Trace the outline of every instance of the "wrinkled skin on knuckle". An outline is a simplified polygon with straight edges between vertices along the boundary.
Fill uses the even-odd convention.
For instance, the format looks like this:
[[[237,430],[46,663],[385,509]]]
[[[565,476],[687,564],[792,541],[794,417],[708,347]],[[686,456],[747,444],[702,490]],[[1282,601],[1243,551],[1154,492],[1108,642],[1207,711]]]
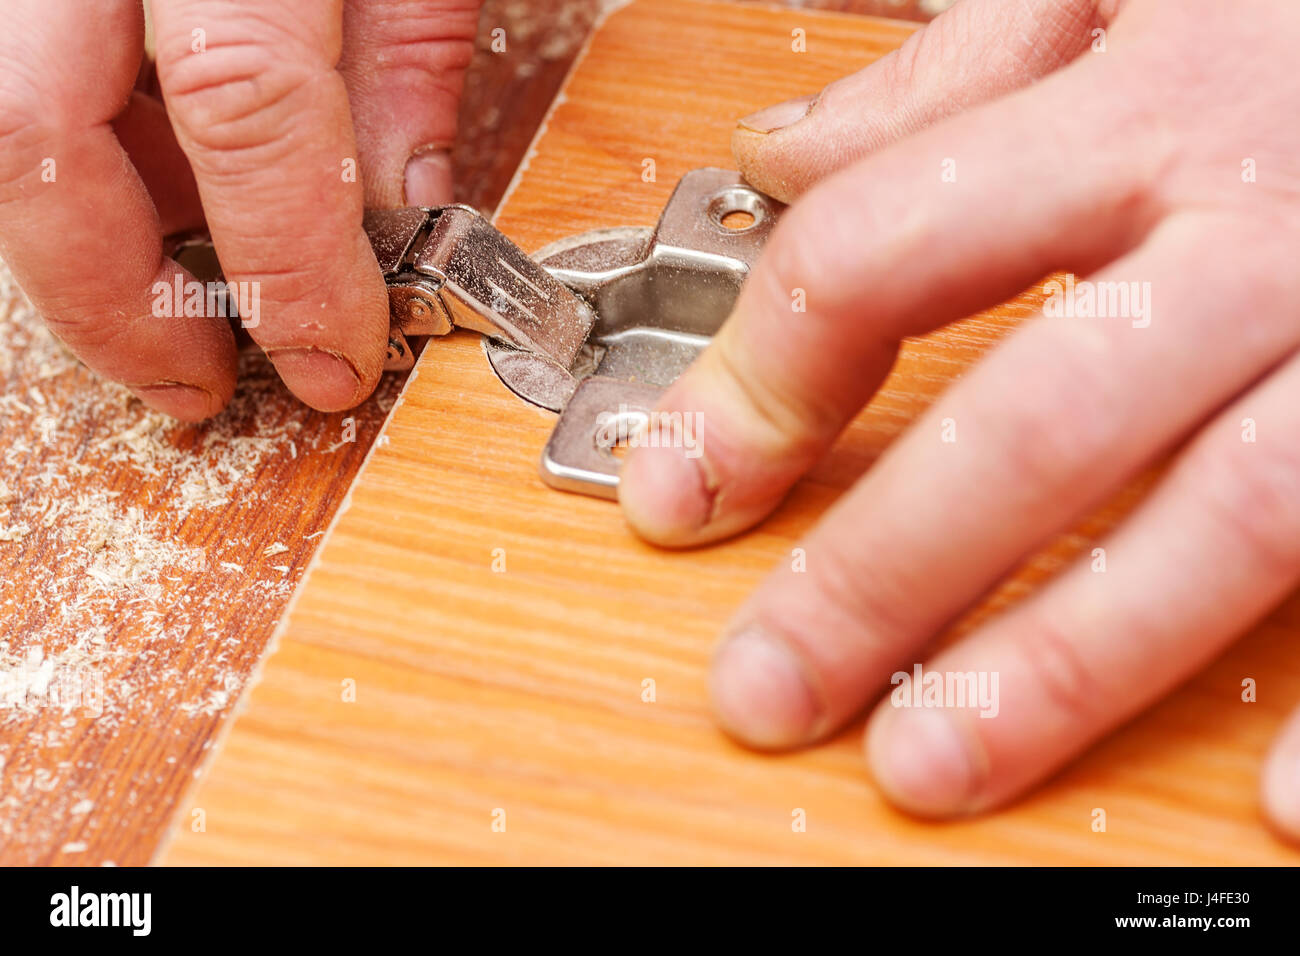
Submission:
[[[324,84],[340,81],[333,69],[341,52],[341,25],[317,26],[315,36],[306,24],[283,24],[284,14],[242,6],[237,13],[218,7],[207,18],[197,11],[183,24],[168,24],[171,32],[158,37],[156,68],[167,106],[182,142],[206,151],[219,152],[256,148],[290,139],[304,116],[320,116],[316,106]],[[184,29],[192,22],[194,31],[203,30],[200,43]]]
[[[137,315],[127,315],[125,309],[119,309],[111,321],[104,321],[102,296],[92,299],[87,293],[77,295],[41,303],[47,328],[62,342],[76,352],[89,352],[103,355],[113,353],[115,343],[129,344],[139,323],[153,320],[143,299],[136,304]]]
[[[1035,1],[1015,10],[986,5],[956,16],[941,16],[883,61],[881,72],[887,102],[905,114],[914,105],[918,91],[932,90],[941,81],[947,94],[943,101],[927,103],[928,110],[939,109],[939,115],[949,115],[966,106],[1015,87],[1026,78],[1040,75],[1070,61],[1092,43],[1092,30],[1106,22],[1095,0],[1057,0],[1047,3]],[[987,37],[998,37],[986,56],[974,61],[962,53]],[[1007,16],[1033,18],[1033,29],[1007,30]],[[938,116],[915,116],[904,128],[916,129]]]
[[[731,498],[735,486],[751,484],[754,476],[754,457],[769,465],[810,460],[821,446],[810,423],[809,409],[795,396],[787,385],[755,371],[749,362],[739,361],[728,349],[718,349],[710,359],[716,374],[713,387],[734,397],[734,407],[743,410],[746,419],[740,423],[746,446],[737,447],[729,440],[731,436],[709,433],[716,440],[710,443],[707,458],[719,497]]]
[[[401,185],[407,160],[413,152],[424,149],[449,149],[455,136],[458,102],[462,91],[465,71],[472,59],[477,25],[477,0],[446,0],[440,3],[408,3],[403,0],[356,0],[345,7],[346,48],[339,69],[348,87],[367,202],[371,206],[400,205],[405,201]]]
[[[783,325],[782,316],[819,325],[816,329],[808,328],[804,334],[824,340],[841,334],[852,335],[852,330],[840,331],[845,323],[861,321],[862,303],[859,297],[840,293],[845,274],[838,267],[848,267],[850,258],[860,268],[858,256],[839,246],[834,252],[827,246],[837,246],[834,227],[829,233],[817,227],[816,210],[794,206],[769,245],[763,267],[756,271],[744,295],[751,302],[758,301],[767,315],[748,328],[743,340],[746,349],[764,351],[769,343],[756,337],[771,332],[771,322]],[[817,448],[827,432],[838,432],[845,415],[837,396],[824,393],[801,380],[809,371],[801,366],[798,374],[784,365],[770,371],[761,381],[749,381],[748,369],[727,369],[752,395],[759,394],[764,400],[756,402],[774,431],[781,433],[786,448]],[[793,298],[799,290],[806,296],[807,312],[796,317],[790,310]],[[823,353],[827,364],[835,362],[832,353]],[[778,335],[799,330],[778,328]]]
[[[40,178],[40,157],[49,153],[51,145],[57,139],[61,120],[56,112],[43,108],[42,98],[37,88],[24,75],[17,68],[0,72],[0,203],[7,198],[17,198],[7,187],[21,188],[32,177]]]
[[[923,118],[911,115],[911,99],[916,87],[935,63],[941,63],[953,29],[944,25],[942,18],[920,32],[914,34],[899,48],[880,62],[880,77],[885,101],[890,105],[895,123],[905,118],[900,124],[902,129],[914,130],[923,125]],[[845,83],[832,83],[824,92],[821,103],[833,109],[846,109],[851,107],[846,100],[848,93]]]
[[[916,652],[910,650],[917,636],[926,633],[938,623],[928,611],[932,604],[927,598],[934,584],[893,562],[877,560],[880,549],[871,540],[868,528],[838,527],[821,529],[807,547],[817,557],[817,573],[808,577],[816,602],[833,611],[840,620],[857,626],[872,655],[887,667],[903,663],[904,658]],[[870,580],[863,580],[869,568]]]
[[[1235,442],[1229,447],[1198,450],[1189,469],[1194,494],[1231,540],[1238,542],[1242,550],[1255,565],[1276,573],[1294,574],[1300,572],[1300,446],[1293,439],[1279,441]]]
[[[1038,35],[1031,37],[1020,36],[1017,43],[1012,49],[1014,55],[1046,69],[1067,61],[1090,47],[1094,41],[1094,30],[1105,29],[1115,16],[1121,0],[1059,0],[1048,4],[1040,17]]]
[[[1115,715],[1127,712],[1127,701],[1115,701],[1104,677],[1095,670],[1096,664],[1076,639],[1070,636],[1068,627],[1044,614],[1036,614],[1031,617],[1023,639],[1012,645],[1010,652],[1019,657],[1028,679],[1052,705],[1054,721],[1046,714],[1041,715],[1047,725],[1056,724],[1067,737],[1074,727],[1105,726],[1113,722]]]
[[[68,69],[56,51],[44,48],[48,40],[42,35],[0,39],[0,176],[0,186],[20,186],[29,176],[41,174],[40,159],[53,155],[69,131],[109,122],[126,107],[139,62],[137,57],[142,45],[142,32],[120,2],[101,12],[103,34],[76,34],[68,38],[68,59],[95,64],[96,70]]]
[[[292,150],[292,135],[304,115],[312,114],[321,92],[318,84],[330,82],[331,71],[278,61],[267,51],[228,57],[224,63],[211,51],[187,62],[197,65],[180,69],[163,81],[168,107],[182,143],[193,150],[218,154],[267,149],[281,143],[284,150]]]
[[[296,259],[304,264],[299,266],[285,266],[285,249],[281,245],[250,256],[246,253],[239,258],[240,274],[256,275],[263,284],[260,311],[263,319],[258,329],[259,340],[267,343],[276,330],[282,329],[282,324],[275,321],[281,310],[321,301],[322,289],[321,268],[315,264],[329,260],[327,251],[313,254],[301,247],[296,248]],[[310,344],[310,334],[320,331],[326,325],[322,322],[317,325],[304,328],[301,333],[291,334],[293,341],[303,340]]]
[[[340,67],[356,81],[364,82],[384,73],[458,71],[467,67],[473,55],[473,42],[477,31],[479,0],[444,0],[440,3],[411,3],[406,0],[348,0],[344,14],[345,29],[356,36],[351,40],[354,51],[344,57]]]
[[[862,313],[863,302],[855,284],[847,278],[863,270],[864,259],[872,253],[873,238],[880,235],[881,212],[869,203],[845,201],[845,190],[836,186],[848,172],[828,181],[787,210],[767,243],[757,272],[767,276],[772,301],[779,299],[788,306],[794,289],[804,289],[807,295],[807,317],[823,322],[835,322]]]
[[[1107,360],[1092,349],[1087,356],[1077,356],[1067,347],[1055,356],[1051,368],[1026,381],[1003,383],[996,390],[983,389],[973,396],[972,418],[987,423],[989,443],[998,450],[993,459],[1011,487],[1020,488],[1030,502],[1048,503],[1093,470],[1115,448],[1128,417],[1116,397],[1122,392],[1106,373]],[[1034,396],[1031,402],[1022,401],[1023,396]],[[959,409],[956,418],[964,417]]]
[[[1253,5],[1249,17],[1233,6],[1204,0],[1169,5],[1155,0],[1134,0],[1125,6],[1112,32],[1116,57],[1111,65],[1116,89],[1127,91],[1146,120],[1146,140],[1169,153],[1169,164],[1155,183],[1169,205],[1265,208],[1281,199],[1291,204],[1300,199],[1300,127],[1288,120],[1300,113],[1300,71],[1294,70],[1294,48],[1300,40],[1300,8],[1288,0],[1269,0]],[[1241,173],[1247,159],[1260,171],[1256,181],[1245,189]]]

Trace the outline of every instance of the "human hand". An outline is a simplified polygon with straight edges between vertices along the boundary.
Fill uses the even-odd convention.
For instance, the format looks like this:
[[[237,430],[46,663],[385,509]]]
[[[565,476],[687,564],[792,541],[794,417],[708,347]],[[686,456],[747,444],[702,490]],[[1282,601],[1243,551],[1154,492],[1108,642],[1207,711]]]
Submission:
[[[943,395],[806,537],[807,573],[777,569],[736,615],[711,667],[712,702],[730,734],[758,748],[801,747],[833,733],[917,660],[934,634],[1013,570],[1023,558],[1173,449],[1178,454],[1161,484],[1105,542],[1107,574],[1081,561],[1001,617],[926,662],[927,671],[999,674],[1000,713],[986,720],[974,710],[877,707],[866,731],[866,758],[883,793],[915,814],[944,817],[986,810],[1014,798],[1187,678],[1284,597],[1300,580],[1300,345],[1300,131],[1291,120],[1300,110],[1300,8],[1288,0],[1262,0],[1245,8],[1208,1],[964,0],[891,55],[808,100],[782,104],[740,122],[732,146],[752,184],[793,204],[773,234],[729,321],[699,361],[664,396],[660,409],[698,414],[701,458],[670,448],[635,448],[624,462],[620,499],[629,522],[647,539],[674,547],[731,536],[765,517],[829,446],[888,374],[900,342],[1002,301],[1058,268],[1135,293],[1126,316],[1041,318],[1026,325]],[[1300,839],[1300,713],[1280,734],[1263,773],[1263,805],[1278,829]],[[791,314],[793,290],[805,290],[807,314]]]
[[[436,205],[450,201],[450,159],[463,74],[472,53],[480,0],[152,0],[161,99],[150,94],[154,72],[143,62],[144,24],[141,0],[103,0],[91,11],[79,0],[9,0],[0,50],[0,253],[54,332],[95,372],[131,388],[147,404],[182,419],[197,420],[217,413],[234,394],[236,345],[225,317],[158,314],[155,284],[193,279],[162,253],[163,235],[200,226],[206,218],[229,283],[256,283],[258,315],[248,328],[297,397],[320,410],[352,407],[370,394],[383,368],[388,332],[388,296],[361,223],[364,206]]]

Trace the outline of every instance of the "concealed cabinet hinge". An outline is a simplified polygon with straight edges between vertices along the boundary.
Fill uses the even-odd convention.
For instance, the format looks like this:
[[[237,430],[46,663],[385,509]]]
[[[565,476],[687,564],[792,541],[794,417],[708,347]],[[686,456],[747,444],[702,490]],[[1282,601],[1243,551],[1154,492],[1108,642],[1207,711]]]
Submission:
[[[784,207],[745,184],[736,172],[701,168],[683,176],[655,226],[602,229],[556,242],[529,257],[474,209],[460,205],[368,211],[363,221],[390,295],[390,327],[387,369],[409,369],[415,360],[407,337],[438,336],[459,328],[482,332],[487,356],[496,375],[521,398],[561,414],[541,459],[541,478],[555,488],[612,498],[617,496],[618,446],[650,424],[650,411],[659,395],[698,355],[729,314],[743,282]],[[173,240],[168,252],[192,256],[197,242],[191,237]]]

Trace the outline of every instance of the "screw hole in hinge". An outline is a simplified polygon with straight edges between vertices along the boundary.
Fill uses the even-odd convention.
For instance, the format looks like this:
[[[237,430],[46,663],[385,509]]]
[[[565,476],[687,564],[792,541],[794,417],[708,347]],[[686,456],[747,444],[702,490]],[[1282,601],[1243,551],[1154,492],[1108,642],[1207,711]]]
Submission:
[[[649,413],[640,409],[628,409],[624,408],[615,413],[603,413],[598,420],[594,436],[594,445],[604,454],[620,459],[624,458],[634,438],[648,427],[650,419]]]
[[[713,197],[708,204],[707,211],[710,220],[717,226],[730,233],[738,233],[750,230],[757,226],[766,217],[766,205],[762,197],[756,191],[742,186],[736,186],[724,190]]]

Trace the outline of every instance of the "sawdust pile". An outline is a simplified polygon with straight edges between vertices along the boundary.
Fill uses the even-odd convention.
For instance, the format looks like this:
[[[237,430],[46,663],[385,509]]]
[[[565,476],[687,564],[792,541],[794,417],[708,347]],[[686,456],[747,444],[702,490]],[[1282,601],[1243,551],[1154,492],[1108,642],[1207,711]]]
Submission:
[[[95,379],[48,331],[0,262],[0,859],[28,863],[20,844],[80,845],[64,836],[118,823],[100,805],[106,795],[128,803],[163,780],[167,767],[181,760],[180,775],[188,776],[199,747],[244,685],[260,647],[249,649],[247,619],[257,615],[260,641],[291,593],[319,527],[300,527],[302,503],[284,500],[282,477],[313,453],[328,458],[328,475],[338,471],[338,422],[291,401],[261,353],[251,349],[241,358],[241,383],[231,407],[213,422],[191,427],[149,410],[120,387]],[[164,740],[159,752],[118,780],[105,780],[120,771],[97,765],[119,736],[122,751],[152,736]],[[391,382],[360,420],[376,431],[396,392]],[[177,726],[186,719],[205,722],[192,732]]]
[[[160,639],[183,637],[184,631],[202,624],[202,606],[177,619],[186,597],[168,593],[182,571],[198,571],[247,558],[236,533],[214,555],[177,533],[187,517],[229,505],[270,457],[293,454],[312,445],[298,420],[258,422],[260,412],[279,418],[278,405],[261,401],[276,380],[260,355],[244,354],[241,388],[231,409],[210,426],[195,430],[142,406],[122,387],[94,380],[46,329],[0,264],[0,376],[37,382],[21,393],[0,392],[0,426],[6,438],[0,456],[0,547],[20,550],[22,579],[0,581],[0,693],[31,677],[32,663],[39,660],[38,671],[58,670],[97,664],[116,652],[104,636],[125,617],[141,632],[170,619],[182,626],[159,632]],[[44,702],[31,695],[0,708],[0,725],[11,722]],[[144,504],[130,500],[143,481],[150,480],[151,500]],[[283,591],[288,584],[277,576],[266,590]],[[112,695],[131,697],[130,687],[116,687]]]

